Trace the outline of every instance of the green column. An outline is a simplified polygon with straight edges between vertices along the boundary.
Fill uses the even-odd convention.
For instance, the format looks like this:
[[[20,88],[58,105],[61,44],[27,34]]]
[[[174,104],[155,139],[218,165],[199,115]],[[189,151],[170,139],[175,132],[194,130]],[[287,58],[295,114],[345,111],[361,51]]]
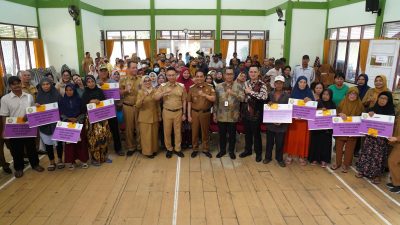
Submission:
[[[216,13],[216,24],[215,41],[215,46],[214,53],[220,53],[221,50],[220,49],[221,31],[221,0],[217,0],[216,3],[217,3],[216,8],[217,8]]]
[[[292,20],[293,6],[293,2],[290,0],[287,3],[285,14],[286,25],[284,31],[284,52],[283,54],[284,56],[287,60],[287,62],[290,62],[290,54],[291,36]]]
[[[78,64],[78,72],[79,74],[83,73],[82,63],[84,56],[85,52],[84,49],[83,32],[82,23],[83,23],[82,19],[82,15],[81,4],[80,6],[81,1],[79,0],[71,0],[71,5],[74,5],[78,7],[79,9],[79,16],[78,18],[80,22],[79,25],[75,25],[76,36],[77,44]],[[73,22],[75,21],[70,21]]]
[[[150,20],[151,26],[150,31],[151,45],[150,43],[151,49],[151,54],[150,52],[151,57],[151,61],[153,61],[155,58],[157,52],[156,45],[156,39],[155,22],[155,0],[150,0]]]
[[[376,38],[380,37],[382,29],[383,23],[384,12],[385,10],[386,0],[380,0],[379,5],[380,10],[381,8],[381,13],[379,17],[377,14],[376,23],[374,37]]]

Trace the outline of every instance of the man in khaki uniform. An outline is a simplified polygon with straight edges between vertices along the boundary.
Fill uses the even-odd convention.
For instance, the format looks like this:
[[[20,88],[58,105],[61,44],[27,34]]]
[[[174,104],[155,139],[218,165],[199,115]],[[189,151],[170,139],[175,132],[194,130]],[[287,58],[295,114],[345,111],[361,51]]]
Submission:
[[[199,140],[199,129],[201,129],[202,145],[202,151],[207,157],[212,158],[212,156],[209,150],[209,129],[211,114],[211,108],[216,97],[215,91],[213,88],[213,86],[205,82],[204,71],[198,70],[195,77],[195,84],[190,87],[188,95],[188,121],[192,123],[192,141],[193,151],[191,155],[192,158],[196,157],[198,153],[199,149],[198,138]]]
[[[26,93],[31,94],[34,98],[35,103],[38,91],[36,87],[35,86],[31,84],[31,74],[27,71],[20,71],[20,75],[22,91]]]
[[[138,91],[140,90],[140,85],[141,81],[137,74],[137,63],[130,61],[128,64],[127,75],[120,80],[120,91],[122,99],[123,107],[123,112],[124,120],[126,128],[125,127],[127,150],[127,156],[132,156],[136,150],[140,150],[140,136],[137,121],[137,117],[138,113],[135,105],[136,103]],[[136,130],[136,141],[134,136]]]
[[[82,67],[84,71],[85,75],[87,75],[90,71],[89,66],[93,64],[94,64],[94,62],[92,58],[91,57],[89,52],[86,52],[85,55],[85,57],[82,62]]]
[[[186,105],[186,101],[187,95],[185,90],[182,84],[176,82],[176,78],[177,74],[175,68],[171,67],[168,67],[166,73],[167,78],[168,82],[163,84],[158,88],[156,93],[153,99],[158,100],[163,99],[163,110],[162,114],[164,130],[164,139],[167,150],[166,157],[171,158],[173,153],[180,157],[184,157],[184,155],[181,151],[181,129],[182,123],[185,119]],[[171,137],[172,129],[174,130],[175,138],[175,152],[171,143]]]

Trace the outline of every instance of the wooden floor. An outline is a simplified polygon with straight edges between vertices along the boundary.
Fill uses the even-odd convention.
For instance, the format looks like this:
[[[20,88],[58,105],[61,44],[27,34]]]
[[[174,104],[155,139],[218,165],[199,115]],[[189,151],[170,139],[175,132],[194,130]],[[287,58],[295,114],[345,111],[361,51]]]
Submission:
[[[53,225],[92,224],[168,225],[173,224],[174,200],[176,204],[176,224],[187,225],[231,225],[302,224],[306,225],[319,224],[386,224],[400,224],[400,207],[390,200],[365,180],[355,178],[353,170],[347,174],[336,172],[349,186],[377,212],[375,213],[362,202],[330,172],[317,166],[301,166],[296,163],[285,168],[280,168],[275,161],[267,165],[254,162],[254,156],[243,159],[232,160],[228,157],[208,159],[203,155],[194,159],[190,158],[190,151],[185,151],[186,155],[180,162],[180,172],[177,173],[177,158],[168,159],[162,154],[151,160],[143,157],[138,153],[129,158],[113,156],[113,163],[87,169],[63,170],[40,173],[28,170],[23,178],[14,180],[0,191],[0,225],[15,224],[49,224]],[[395,201],[400,202],[400,195],[389,194]],[[2,174],[1,182],[11,178]],[[175,187],[177,174],[179,175],[179,187]],[[44,157],[41,164],[46,166],[48,162]],[[383,184],[378,187],[388,193]],[[237,149],[242,149],[242,142]],[[216,150],[212,150],[215,157]],[[377,217],[379,213],[383,218]]]

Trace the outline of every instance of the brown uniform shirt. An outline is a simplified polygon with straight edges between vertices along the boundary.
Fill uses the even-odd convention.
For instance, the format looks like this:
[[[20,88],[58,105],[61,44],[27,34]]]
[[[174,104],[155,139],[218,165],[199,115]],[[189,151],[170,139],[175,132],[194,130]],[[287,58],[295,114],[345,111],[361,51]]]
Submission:
[[[130,92],[125,93],[122,100],[123,104],[127,104],[128,105],[133,106],[136,104],[138,92],[140,88],[141,79],[137,76],[127,76],[122,79],[119,81],[120,89],[125,90],[127,86],[130,90]]]
[[[183,101],[187,99],[187,94],[183,86],[183,84],[178,83],[172,84],[169,82],[165,83],[164,83],[158,88],[156,93],[158,94],[165,91],[166,90],[171,89],[171,91],[169,95],[163,96],[163,107],[166,109],[170,110],[174,110],[183,108]]]
[[[30,94],[33,96],[35,103],[36,101],[36,99],[38,91],[36,87],[30,84],[31,85],[27,86],[22,83],[21,85],[23,93],[24,92]]]
[[[82,64],[83,68],[83,69],[87,75],[90,72],[89,67],[90,65],[94,64],[93,60],[90,56],[89,58],[85,57],[83,60]]]
[[[209,101],[206,97],[200,96],[199,93],[201,91],[206,94],[209,95],[214,96],[216,95],[213,86],[204,82],[205,83],[199,84],[195,84],[190,87],[188,95],[187,101],[192,103],[192,109],[199,110],[207,110],[211,108],[212,107],[213,103]]]
[[[159,101],[154,100],[154,96],[156,91],[154,88],[148,95],[144,90],[140,90],[138,93],[137,102],[136,101],[136,106],[139,110],[138,118],[138,122],[143,123],[158,123],[160,116],[161,118],[160,110],[160,106]]]

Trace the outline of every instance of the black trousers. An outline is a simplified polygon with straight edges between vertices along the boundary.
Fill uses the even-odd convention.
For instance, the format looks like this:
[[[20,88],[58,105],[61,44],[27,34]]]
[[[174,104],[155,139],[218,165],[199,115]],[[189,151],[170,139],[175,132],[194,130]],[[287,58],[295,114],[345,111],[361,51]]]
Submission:
[[[254,151],[257,155],[261,155],[262,151],[261,133],[260,122],[259,120],[255,121],[244,119],[243,122],[244,122],[245,130],[245,151],[251,153],[252,151],[253,145],[254,143]]]
[[[38,155],[36,149],[36,145],[35,138],[12,138],[14,139],[9,139],[10,141],[10,145],[11,149],[10,150],[13,158],[14,164],[14,169],[18,171],[19,170],[23,170],[24,168],[24,152],[25,148],[30,164],[32,168],[36,167],[39,163],[39,160]]]
[[[229,145],[229,151],[230,153],[234,153],[235,152],[236,134],[236,123],[234,122],[218,122],[219,132],[220,152],[226,152],[227,134],[229,135],[228,139]]]
[[[52,145],[45,145],[46,151],[48,156],[50,160],[54,160],[55,157],[54,152],[54,146]],[[56,146],[57,152],[58,159],[62,160],[63,153],[62,142],[57,142],[57,148]]]
[[[268,131],[267,129],[266,136],[266,154],[265,158],[271,160],[272,158],[272,151],[275,144],[275,159],[279,162],[283,161],[283,149],[285,134],[285,132],[276,132]]]
[[[120,136],[120,132],[118,124],[118,120],[117,117],[112,118],[108,119],[108,121],[111,133],[112,133],[114,148],[115,152],[120,152],[122,149]]]

